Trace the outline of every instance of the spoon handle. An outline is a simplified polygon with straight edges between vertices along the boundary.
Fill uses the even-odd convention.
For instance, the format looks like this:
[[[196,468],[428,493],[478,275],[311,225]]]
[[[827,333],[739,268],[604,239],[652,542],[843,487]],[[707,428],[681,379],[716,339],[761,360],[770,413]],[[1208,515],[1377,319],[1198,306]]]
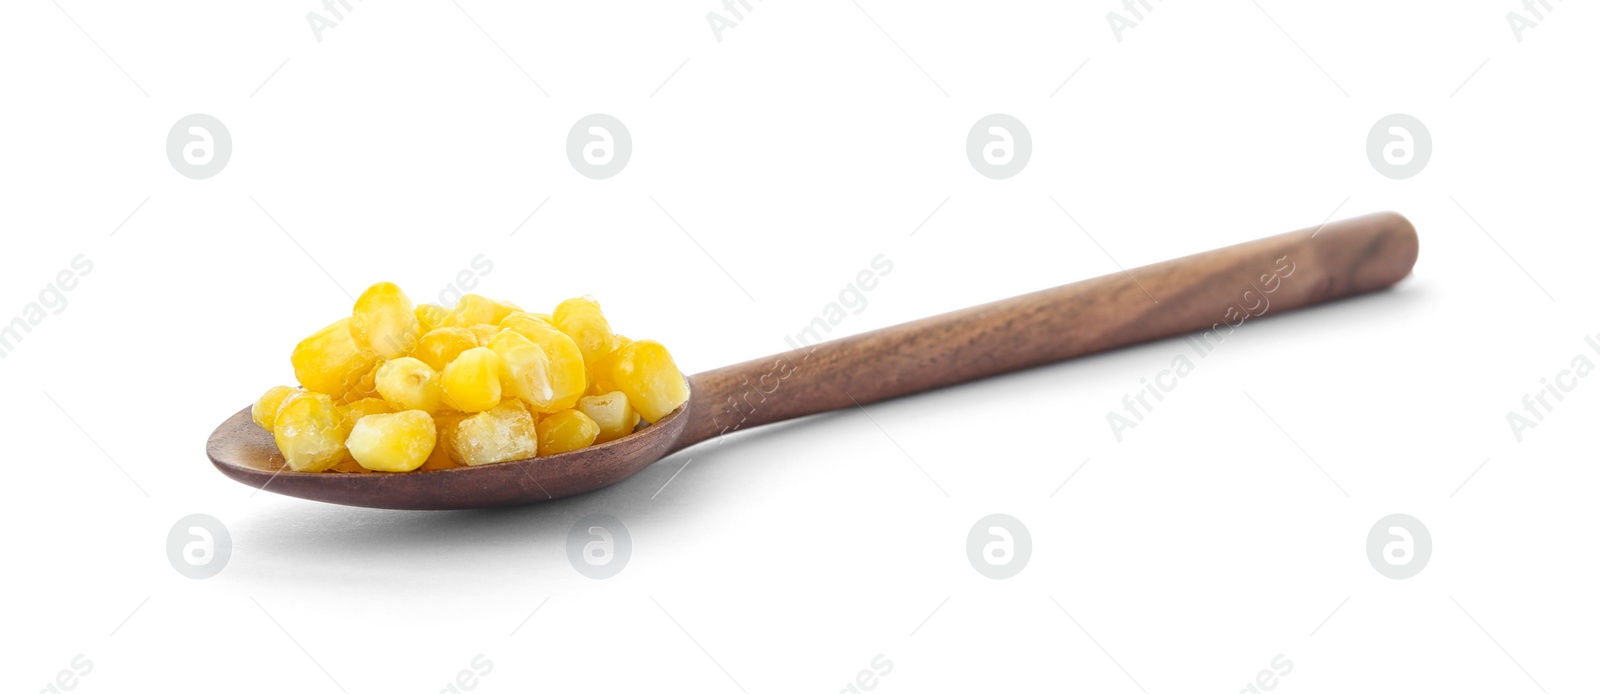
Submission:
[[[1410,273],[1419,251],[1413,225],[1398,213],[1385,212],[1334,222],[918,320],[701,373],[689,378],[693,394],[687,427],[676,449],[725,433],[812,414],[861,405],[1189,332],[1209,350],[1250,319],[1388,287]]]

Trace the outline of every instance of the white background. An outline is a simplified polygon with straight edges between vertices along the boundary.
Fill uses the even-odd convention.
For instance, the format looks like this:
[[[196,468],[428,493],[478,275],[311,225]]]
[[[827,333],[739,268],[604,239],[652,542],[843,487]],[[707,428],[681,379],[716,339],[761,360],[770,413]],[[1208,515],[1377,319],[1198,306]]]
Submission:
[[[1505,417],[1581,352],[1600,327],[1593,295],[1596,13],[1589,3],[1558,2],[1519,42],[1507,24],[1510,0],[1411,3],[1159,2],[1117,41],[1105,17],[1118,3],[759,2],[718,41],[706,23],[713,1],[593,4],[430,0],[360,2],[317,41],[305,18],[319,3],[10,2],[0,30],[4,139],[0,321],[10,322],[79,253],[94,269],[0,365],[6,457],[5,690],[39,692],[80,653],[94,664],[74,690],[440,692],[480,653],[495,664],[474,690],[841,691],[880,653],[895,665],[874,691],[1063,689],[1112,692],[1243,691],[1278,653],[1295,663],[1274,691],[1574,691],[1593,687],[1597,515],[1594,428],[1600,385],[1580,384],[1518,443]],[[423,513],[358,510],[257,493],[214,472],[201,449],[212,427],[271,385],[289,381],[291,345],[343,312],[367,283],[391,279],[427,301],[481,253],[494,264],[478,291],[538,308],[584,292],[599,297],[621,333],[664,341],[690,373],[778,351],[881,252],[895,268],[834,334],[852,333],[1382,208],[1406,213],[1422,237],[1416,273],[1392,291],[1246,325],[1118,443],[1104,416],[1187,347],[1176,339],[746,434],[719,449],[682,452],[599,494],[511,510]],[[230,129],[234,154],[219,176],[197,181],[176,174],[163,152],[168,128],[188,113],[212,114]],[[633,134],[632,162],[606,181],[580,177],[563,152],[568,128],[588,113],[615,115]],[[1014,179],[982,178],[964,155],[967,129],[991,112],[1015,115],[1032,133],[1033,159]],[[164,554],[168,529],[189,513],[213,514],[232,531],[232,561],[211,580],[180,577]],[[1032,560],[1010,580],[982,578],[964,556],[968,529],[991,512],[1014,515],[1032,531]],[[564,542],[575,519],[606,512],[627,524],[634,552],[618,577],[588,580],[568,565]],[[1368,128],[1391,112],[1417,116],[1433,135],[1432,161],[1414,179],[1383,178],[1365,156]],[[1390,512],[1417,516],[1434,538],[1430,564],[1406,581],[1380,576],[1364,555],[1368,529]]]

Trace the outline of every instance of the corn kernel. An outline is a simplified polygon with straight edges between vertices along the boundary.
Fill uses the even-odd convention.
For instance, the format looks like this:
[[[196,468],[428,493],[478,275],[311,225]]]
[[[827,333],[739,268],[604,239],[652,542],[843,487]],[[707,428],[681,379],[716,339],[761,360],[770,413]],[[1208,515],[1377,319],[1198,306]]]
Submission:
[[[399,287],[390,282],[380,282],[371,286],[358,297],[353,309],[349,324],[350,332],[358,348],[372,351],[384,359],[398,358],[410,352],[422,334],[420,323],[412,303]]]
[[[597,301],[589,296],[565,300],[557,306],[553,314],[554,325],[562,332],[572,338],[578,346],[586,362],[590,362],[613,351],[617,345],[617,340]]]
[[[450,313],[448,309],[434,304],[418,304],[414,311],[419,323],[419,329],[423,335],[445,325]]]
[[[436,444],[437,434],[434,421],[428,413],[416,409],[392,414],[374,414],[364,417],[353,426],[346,443],[349,452],[358,464],[370,470],[385,472],[407,472],[417,469],[429,458]]]
[[[443,395],[439,374],[425,362],[410,356],[387,361],[377,372],[376,391],[395,411],[416,410],[430,413],[441,408]]]
[[[376,374],[385,362],[379,358],[368,371],[364,374],[341,396],[335,398],[336,404],[347,404],[361,399],[378,397],[376,386]]]
[[[314,392],[292,394],[282,405],[276,415],[274,437],[276,445],[291,469],[300,472],[318,472],[328,469],[348,456],[344,444],[348,433],[343,415],[328,395]]]
[[[376,414],[387,414],[396,411],[391,405],[382,398],[373,397],[356,400],[347,404],[336,405],[342,416],[345,429],[349,430],[359,421],[367,415]]]
[[[471,326],[467,329],[473,334],[477,346],[488,346],[489,341],[502,330],[498,326],[484,323]]]
[[[451,315],[445,325],[460,327],[468,327],[479,324],[497,324],[508,315],[519,310],[514,304],[495,300],[475,294],[466,294],[460,298],[451,310]]]
[[[423,470],[442,469],[461,467],[459,463],[452,459],[450,452],[453,438],[456,434],[457,424],[470,415],[452,410],[442,410],[432,414],[437,434],[437,440],[433,451],[429,458],[419,469]]]
[[[444,437],[451,459],[459,464],[472,466],[535,457],[538,448],[534,418],[520,403],[509,401],[489,410],[461,419],[454,424],[452,433]]]
[[[486,345],[500,357],[502,389],[504,395],[515,397],[536,408],[551,408],[555,393],[551,383],[551,371],[550,360],[541,348],[516,331],[503,329]]]
[[[618,390],[607,394],[586,396],[578,401],[577,410],[582,412],[598,425],[598,434],[593,443],[602,443],[623,437],[633,432],[640,420],[639,416],[632,408],[625,395]]]
[[[417,468],[420,471],[425,471],[447,469],[463,467],[450,458],[448,451],[441,445],[436,444],[427,460]]]
[[[277,411],[285,399],[298,390],[288,386],[275,386],[262,395],[251,408],[252,420],[259,426],[269,432],[273,430]]]
[[[462,352],[477,346],[476,336],[469,329],[457,327],[438,327],[424,334],[417,346],[409,356],[419,359],[436,371],[441,371]]]
[[[550,383],[554,394],[547,406],[532,403],[538,412],[547,413],[572,408],[583,394],[587,386],[587,376],[581,351],[573,340],[550,324],[530,314],[519,312],[510,315],[501,322],[504,329],[513,330],[541,348],[550,361]]]
[[[592,419],[581,411],[573,409],[562,411],[540,418],[536,425],[538,437],[538,455],[543,456],[556,454],[584,448],[594,444],[600,429],[599,425]]]
[[[598,357],[591,361],[585,360],[589,379],[589,387],[586,392],[590,395],[602,395],[619,390],[612,376],[613,367],[621,349],[632,342],[629,338],[617,334],[617,349],[607,354]]]
[[[379,359],[376,354],[358,348],[348,327],[348,319],[342,319],[329,325],[298,343],[290,357],[297,381],[306,389],[340,398],[375,366]]]
[[[506,317],[512,313],[523,310],[517,305],[513,303],[499,300],[489,299],[493,310],[490,322],[497,325]]]
[[[625,393],[630,403],[645,421],[653,423],[670,413],[690,398],[688,385],[666,348],[659,343],[648,340],[635,341],[620,350],[610,373],[618,388]]]
[[[528,332],[545,328],[555,329],[553,323],[535,314],[519,311],[511,314],[500,321],[499,326],[503,329],[511,329],[528,336]]]
[[[477,347],[463,352],[444,369],[441,381],[444,403],[455,410],[472,413],[490,410],[500,403],[502,393],[499,358],[492,350],[484,347]]]
[[[267,391],[251,406],[252,420],[272,433],[289,469],[361,473],[446,469],[566,452],[628,436],[643,422],[656,422],[682,405],[689,397],[689,386],[664,347],[651,341],[634,342],[613,332],[597,301],[587,296],[561,302],[552,314],[524,312],[515,305],[474,294],[463,295],[451,309],[432,304],[414,305],[397,286],[383,281],[364,290],[349,315],[296,344],[290,360],[302,389],[282,385]]]

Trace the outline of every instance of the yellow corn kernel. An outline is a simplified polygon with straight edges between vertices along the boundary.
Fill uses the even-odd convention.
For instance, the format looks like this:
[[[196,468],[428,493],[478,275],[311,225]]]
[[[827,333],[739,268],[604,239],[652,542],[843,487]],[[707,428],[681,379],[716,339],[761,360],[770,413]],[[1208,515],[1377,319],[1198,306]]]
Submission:
[[[502,327],[516,332],[541,348],[549,359],[550,367],[550,383],[554,394],[548,406],[540,406],[534,403],[537,412],[546,413],[572,408],[583,394],[587,386],[587,376],[581,351],[573,340],[550,324],[530,314],[516,311],[502,321]]]
[[[252,420],[272,432],[289,467],[295,470],[357,472],[443,469],[566,452],[628,436],[643,421],[656,422],[683,405],[690,395],[688,384],[665,348],[651,341],[633,342],[613,332],[598,303],[590,297],[565,300],[550,314],[526,313],[513,304],[467,293],[450,310],[434,304],[415,305],[392,283],[377,283],[361,294],[349,316],[300,341],[290,358],[303,390],[282,386],[267,391],[252,406]]]
[[[492,310],[490,323],[497,325],[506,317],[512,313],[521,311],[522,309],[514,303],[498,300],[490,299]]]
[[[589,380],[589,387],[586,392],[590,395],[601,395],[619,390],[612,376],[612,372],[616,359],[622,348],[631,343],[630,339],[616,334],[617,348],[611,352],[586,362]]]
[[[573,339],[578,346],[586,362],[591,363],[597,358],[611,353],[617,347],[617,340],[597,301],[590,297],[567,299],[559,304],[552,315],[554,324],[559,330]]]
[[[670,413],[690,398],[688,385],[666,348],[659,343],[647,339],[631,343],[620,350],[611,372],[618,389],[625,393],[630,403],[645,421],[653,423]]]
[[[290,468],[298,472],[318,472],[328,469],[346,457],[345,440],[348,434],[343,415],[328,395],[314,392],[292,394],[282,405],[276,415],[274,435],[275,443]]]
[[[273,430],[277,411],[285,399],[298,390],[288,386],[275,386],[264,393],[253,405],[251,411],[253,421],[259,426],[269,432]]]
[[[468,329],[457,327],[438,327],[424,334],[416,347],[409,356],[419,359],[436,371],[441,371],[462,352],[478,346],[475,335]]]
[[[468,327],[479,324],[497,324],[508,315],[519,310],[514,304],[498,301],[476,294],[466,294],[460,298],[450,311],[451,315],[445,325],[457,327]]]
[[[297,344],[290,357],[297,381],[306,389],[339,398],[359,382],[377,364],[379,357],[371,351],[359,349],[348,327],[349,319],[342,319],[325,327]]]
[[[450,312],[444,307],[432,304],[420,304],[415,307],[414,312],[419,322],[419,328],[422,334],[425,335],[435,329],[444,326]]]
[[[413,304],[397,285],[387,282],[379,282],[366,289],[355,302],[348,328],[358,348],[372,351],[384,359],[394,359],[409,353],[420,338],[423,332]]]
[[[489,341],[487,346],[499,356],[501,368],[500,372],[503,394],[518,398],[530,405],[539,408],[550,408],[555,395],[551,382],[551,366],[549,358],[541,348],[516,331],[503,329]]]
[[[335,398],[336,404],[347,404],[361,399],[378,397],[376,386],[376,374],[385,362],[379,358],[368,371],[364,374],[341,396]]]
[[[540,320],[554,327],[554,322],[551,314],[537,313],[532,313],[518,309],[500,320],[498,324],[503,328],[508,327],[506,319],[513,315],[517,316],[517,320],[524,320],[531,318]]]
[[[348,430],[364,417],[373,414],[387,414],[396,411],[393,407],[383,399],[378,397],[372,397],[356,400],[347,404],[337,405],[344,421],[344,426]]]
[[[455,410],[472,413],[490,410],[500,403],[502,393],[499,358],[492,350],[484,347],[477,347],[463,352],[444,369],[441,381],[444,403]]]
[[[462,466],[451,458],[450,452],[452,439],[456,433],[457,424],[470,415],[452,410],[442,410],[432,414],[437,434],[437,441],[433,451],[429,458],[419,469],[426,470],[455,468]]]
[[[640,420],[639,416],[632,408],[625,395],[618,390],[607,394],[586,396],[578,400],[577,409],[594,421],[598,427],[598,434],[593,443],[602,443],[623,437],[633,432]]]
[[[441,408],[443,394],[439,374],[425,362],[410,356],[387,361],[378,371],[376,381],[377,392],[395,411],[416,410],[430,413]]]
[[[448,452],[452,460],[461,465],[478,465],[530,458],[536,455],[538,447],[533,416],[517,401],[509,401],[489,410],[455,421],[450,433],[442,439],[449,446]]]
[[[538,437],[538,455],[543,456],[556,454],[584,448],[594,443],[600,430],[599,425],[587,415],[577,409],[562,411],[540,418],[536,425]]]
[[[436,444],[428,458],[417,470],[424,471],[457,468],[461,466],[451,459],[447,450],[442,446]]]
[[[468,329],[474,337],[477,346],[488,346],[489,341],[502,330],[498,326],[485,323],[481,323],[472,326]]]
[[[417,409],[390,414],[373,414],[361,418],[350,431],[346,444],[351,456],[365,469],[384,472],[408,472],[416,469],[428,460],[437,442],[437,433],[434,421],[428,413]]]

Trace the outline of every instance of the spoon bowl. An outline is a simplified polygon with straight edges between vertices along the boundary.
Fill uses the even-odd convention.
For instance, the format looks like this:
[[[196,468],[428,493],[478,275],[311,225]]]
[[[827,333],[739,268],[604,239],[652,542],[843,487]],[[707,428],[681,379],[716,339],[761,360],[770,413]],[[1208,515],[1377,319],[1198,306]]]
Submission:
[[[219,471],[241,483],[282,494],[340,504],[392,509],[465,509],[527,504],[583,493],[617,483],[670,453],[726,433],[831,410],[854,407],[1188,332],[1213,347],[1259,317],[1389,287],[1409,274],[1419,253],[1415,229],[1403,216],[1388,211],[1282,234],[810,346],[689,377],[691,399],[664,418],[621,439],[562,454],[477,466],[397,473],[304,473],[287,470],[270,433],[253,424],[248,407],[219,425],[207,443],[208,456]]]
[[[552,500],[609,486],[635,473],[669,453],[685,429],[688,402],[661,420],[620,439],[561,454],[484,465],[395,473],[297,472],[289,469],[276,447],[272,434],[254,423],[248,407],[233,415],[213,432],[206,450],[214,466],[228,477],[249,486],[291,496],[332,503],[384,509],[441,510],[511,506]]]

